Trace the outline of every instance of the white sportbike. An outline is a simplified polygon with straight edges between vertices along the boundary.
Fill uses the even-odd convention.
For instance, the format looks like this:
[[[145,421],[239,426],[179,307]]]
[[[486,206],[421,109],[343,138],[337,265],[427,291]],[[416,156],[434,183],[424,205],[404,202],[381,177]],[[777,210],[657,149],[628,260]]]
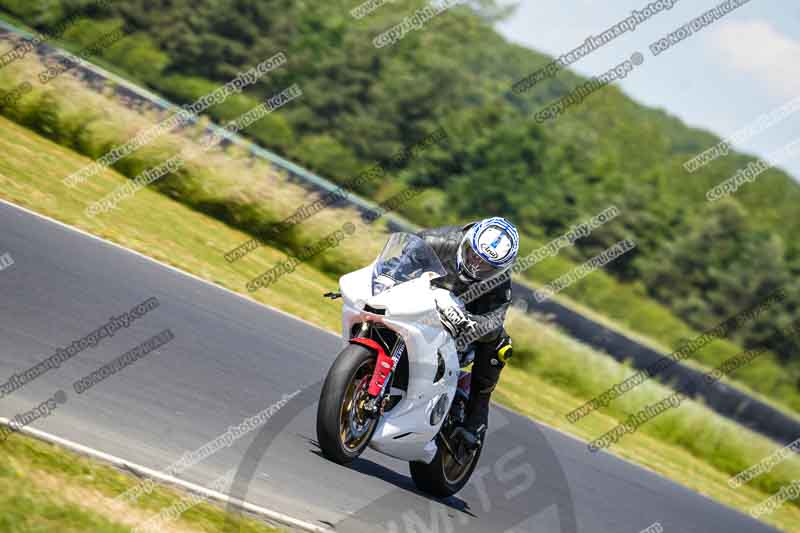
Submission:
[[[465,370],[474,358],[474,352],[459,353],[453,338],[440,320],[437,302],[449,298],[449,304],[464,305],[452,293],[436,285],[436,279],[445,277],[447,273],[431,247],[422,238],[406,233],[396,233],[391,236],[375,263],[340,277],[340,293],[327,293],[328,298],[343,298],[343,339],[348,343],[330,368],[322,390],[317,416],[317,436],[323,455],[342,465],[356,459],[368,446],[387,455],[410,462],[411,477],[420,489],[437,496],[449,496],[460,490],[468,481],[478,462],[482,445],[470,448],[463,443],[457,430],[465,423],[471,375]]]

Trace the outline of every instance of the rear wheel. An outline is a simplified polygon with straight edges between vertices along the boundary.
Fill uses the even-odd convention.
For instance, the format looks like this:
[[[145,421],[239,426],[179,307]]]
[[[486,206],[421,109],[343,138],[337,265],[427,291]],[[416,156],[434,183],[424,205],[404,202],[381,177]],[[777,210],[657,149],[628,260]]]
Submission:
[[[369,349],[356,344],[351,344],[338,355],[329,372],[322,389],[317,416],[317,437],[323,455],[329,459],[340,464],[346,464],[357,458],[367,446],[376,428],[378,419],[372,416],[363,409],[364,404],[369,397],[367,389],[375,368],[377,358]]]
[[[481,454],[483,443],[475,450],[467,451],[460,439],[449,439],[442,434],[438,437],[438,451],[429,465],[423,462],[410,462],[410,469],[411,476],[418,488],[425,492],[438,497],[448,497],[460,491],[468,482],[478,463]]]

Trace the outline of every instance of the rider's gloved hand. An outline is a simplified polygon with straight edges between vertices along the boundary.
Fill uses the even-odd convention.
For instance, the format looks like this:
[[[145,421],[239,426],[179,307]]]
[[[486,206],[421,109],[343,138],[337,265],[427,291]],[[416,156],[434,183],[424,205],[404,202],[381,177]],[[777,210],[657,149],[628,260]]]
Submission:
[[[437,291],[436,300],[436,304],[440,319],[443,325],[455,339],[474,328],[475,324],[469,317],[464,307],[449,294],[441,293]]]

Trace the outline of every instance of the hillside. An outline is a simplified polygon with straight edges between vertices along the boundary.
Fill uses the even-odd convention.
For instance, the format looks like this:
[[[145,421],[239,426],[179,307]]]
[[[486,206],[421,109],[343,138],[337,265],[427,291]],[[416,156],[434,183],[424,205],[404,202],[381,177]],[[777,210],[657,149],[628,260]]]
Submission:
[[[751,158],[734,153],[688,175],[682,162],[720,141],[714,134],[690,128],[661,111],[642,107],[613,86],[598,91],[554,121],[538,125],[533,114],[586,80],[566,71],[520,95],[511,94],[512,84],[550,61],[549,57],[507,42],[491,26],[499,12],[489,0],[476,12],[462,6],[446,11],[391,46],[376,49],[372,40],[423,4],[395,1],[356,21],[350,14],[351,2],[308,3],[285,0],[267,0],[256,3],[233,0],[134,0],[109,4],[86,1],[54,0],[44,9],[23,0],[0,0],[2,10],[43,31],[55,31],[70,16],[87,17],[57,33],[75,49],[90,45],[109,29],[121,25],[128,37],[103,52],[101,59],[182,104],[191,102],[267,58],[284,51],[289,62],[245,91],[208,111],[216,119],[232,118],[295,82],[305,95],[285,110],[254,125],[247,133],[265,146],[339,182],[347,182],[367,165],[390,162],[393,154],[442,126],[450,133],[447,149],[435,147],[405,162],[378,188],[357,191],[379,200],[406,183],[430,189],[419,201],[403,206],[404,214],[419,224],[434,225],[500,213],[514,220],[525,233],[525,251],[560,234],[573,224],[615,204],[623,214],[562,254],[574,261],[586,260],[622,238],[633,238],[638,248],[607,266],[607,271],[640,295],[660,302],[693,328],[705,330],[760,301],[780,286],[788,292],[786,302],[733,334],[733,339],[747,347],[766,347],[779,355],[792,386],[797,387],[800,371],[800,340],[783,334],[800,307],[800,239],[792,230],[800,225],[800,188],[787,174],[773,168],[726,200],[708,204],[704,193],[748,164]],[[591,304],[592,296],[567,293]]]

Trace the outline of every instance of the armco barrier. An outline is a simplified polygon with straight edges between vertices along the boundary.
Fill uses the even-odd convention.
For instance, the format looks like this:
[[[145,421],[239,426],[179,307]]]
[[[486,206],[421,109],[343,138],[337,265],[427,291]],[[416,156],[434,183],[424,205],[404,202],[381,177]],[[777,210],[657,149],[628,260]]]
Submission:
[[[714,411],[774,440],[784,446],[800,437],[800,420],[788,416],[765,403],[721,382],[708,385],[704,382],[702,373],[682,364],[675,364],[661,373],[658,379],[674,388],[687,391],[691,396],[700,398]],[[631,339],[566,307],[551,299],[541,303],[537,302],[530,287],[514,282],[513,289],[517,298],[524,298],[528,303],[528,311],[548,315],[561,328],[574,338],[592,347],[607,353],[618,361],[629,360],[636,369],[644,369],[665,355]],[[95,65],[79,65],[72,74],[84,79],[89,86],[98,91],[111,83],[117,95],[132,104],[150,106],[163,110],[177,111],[179,107],[159,96]],[[270,161],[275,167],[287,174],[289,180],[313,191],[330,192],[336,189],[337,185],[270,151],[242,137],[230,136],[231,142],[248,149],[252,156]],[[391,231],[417,231],[419,227],[389,212],[384,216]],[[376,204],[350,193],[345,200],[364,215],[377,209]],[[0,39],[12,39],[30,37],[29,33],[0,21]],[[65,53],[44,43],[38,47],[37,54],[45,57]],[[220,127],[213,123],[208,126],[211,131],[221,131]]]

